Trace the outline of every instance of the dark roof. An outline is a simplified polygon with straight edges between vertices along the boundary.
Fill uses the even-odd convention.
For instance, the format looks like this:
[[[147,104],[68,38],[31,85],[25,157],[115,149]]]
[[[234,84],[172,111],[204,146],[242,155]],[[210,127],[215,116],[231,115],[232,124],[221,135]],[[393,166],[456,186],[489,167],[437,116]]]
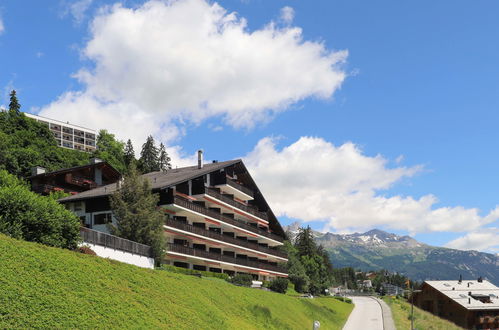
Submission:
[[[102,167],[104,166],[111,170],[115,176],[119,177],[122,175],[117,170],[108,163],[104,161],[92,164],[88,164],[74,167],[61,169],[59,170],[44,173],[28,177],[28,179],[40,178],[50,176],[66,173],[75,171],[87,168],[96,167]]]
[[[168,170],[167,172],[160,172],[162,171],[153,172],[142,175],[143,178],[147,178],[149,181],[153,190],[163,189],[202,175],[224,168],[242,161],[239,159],[222,162],[204,164],[202,168],[198,169],[197,165]],[[111,195],[116,191],[117,187],[116,182],[115,183],[103,186],[60,199],[59,201],[64,203],[65,202],[75,201]]]

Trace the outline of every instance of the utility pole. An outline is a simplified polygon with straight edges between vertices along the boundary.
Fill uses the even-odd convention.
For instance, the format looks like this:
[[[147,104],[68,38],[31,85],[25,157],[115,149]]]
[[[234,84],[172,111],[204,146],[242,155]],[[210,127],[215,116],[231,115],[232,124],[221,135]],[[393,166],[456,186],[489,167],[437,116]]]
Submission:
[[[414,290],[413,286],[411,285],[410,285],[411,303],[411,330],[414,330],[414,293],[417,293],[423,291],[421,290]],[[409,280],[408,282],[410,283]]]

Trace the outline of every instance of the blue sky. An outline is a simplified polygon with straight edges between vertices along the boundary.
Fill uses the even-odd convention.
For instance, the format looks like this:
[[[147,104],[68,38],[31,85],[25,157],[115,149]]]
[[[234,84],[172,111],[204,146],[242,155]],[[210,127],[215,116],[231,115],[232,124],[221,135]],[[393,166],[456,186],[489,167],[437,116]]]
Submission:
[[[145,135],[153,134],[166,144],[178,165],[188,164],[196,150],[203,147],[207,158],[221,160],[243,157],[284,225],[295,220],[306,221],[316,229],[345,232],[377,227],[401,234],[409,233],[426,243],[499,253],[498,205],[499,167],[498,139],[499,39],[499,4],[494,1],[420,1],[411,3],[398,1],[218,1],[219,10],[213,10],[214,2],[195,0],[172,2],[123,1],[121,7],[108,7],[116,1],[29,1],[5,0],[0,3],[0,68],[1,104],[6,105],[9,89],[17,88],[23,109],[97,128],[107,128],[121,138],[132,138],[137,151]],[[219,29],[203,35],[203,31],[214,25]],[[229,27],[222,25],[221,18],[232,21]],[[154,28],[143,22],[155,22]]]

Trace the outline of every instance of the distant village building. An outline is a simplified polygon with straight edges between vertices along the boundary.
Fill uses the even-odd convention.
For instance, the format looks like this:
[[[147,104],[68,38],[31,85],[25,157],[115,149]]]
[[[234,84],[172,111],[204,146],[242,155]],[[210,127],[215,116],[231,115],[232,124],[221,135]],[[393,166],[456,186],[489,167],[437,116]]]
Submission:
[[[59,146],[65,148],[88,152],[92,152],[96,150],[96,143],[97,131],[92,129],[86,128],[79,126],[52,119],[39,116],[27,113],[23,113],[28,117],[46,125],[53,134]]]
[[[422,286],[421,292],[414,294],[414,301],[415,305],[440,317],[447,319],[464,328],[469,329],[499,329],[499,288],[485,280],[479,279],[477,280],[441,281],[425,281]]]
[[[193,166],[149,173],[142,176],[151,183],[152,191],[159,194],[160,200],[158,206],[164,211],[165,217],[164,229],[168,244],[164,263],[172,265],[197,270],[225,273],[231,276],[240,273],[251,274],[255,280],[268,280],[278,277],[288,277],[287,271],[280,264],[287,262],[287,254],[278,248],[283,245],[285,234],[281,226],[241,160],[236,160],[203,164],[200,152],[197,166]],[[115,221],[108,198],[119,188],[119,183],[112,183],[79,193],[59,200],[81,218],[86,227],[103,232],[107,232],[107,223]]]

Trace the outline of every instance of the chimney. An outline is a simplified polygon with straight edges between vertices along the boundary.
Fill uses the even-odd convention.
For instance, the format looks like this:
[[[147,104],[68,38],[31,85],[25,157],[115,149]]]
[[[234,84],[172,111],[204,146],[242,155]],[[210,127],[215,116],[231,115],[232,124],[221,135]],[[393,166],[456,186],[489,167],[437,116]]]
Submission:
[[[103,160],[93,157],[95,158],[91,158],[90,160],[90,164],[97,164],[103,162]]]
[[[483,278],[480,276],[477,280],[478,283],[482,283],[483,282]]]
[[[46,173],[46,169],[42,167],[38,166],[34,167],[32,167],[31,172],[32,176],[33,176]]]
[[[462,280],[462,273],[459,278],[459,279],[458,283],[461,284]]]
[[[199,149],[201,150],[198,150],[198,169],[202,169],[203,167],[203,150]]]

